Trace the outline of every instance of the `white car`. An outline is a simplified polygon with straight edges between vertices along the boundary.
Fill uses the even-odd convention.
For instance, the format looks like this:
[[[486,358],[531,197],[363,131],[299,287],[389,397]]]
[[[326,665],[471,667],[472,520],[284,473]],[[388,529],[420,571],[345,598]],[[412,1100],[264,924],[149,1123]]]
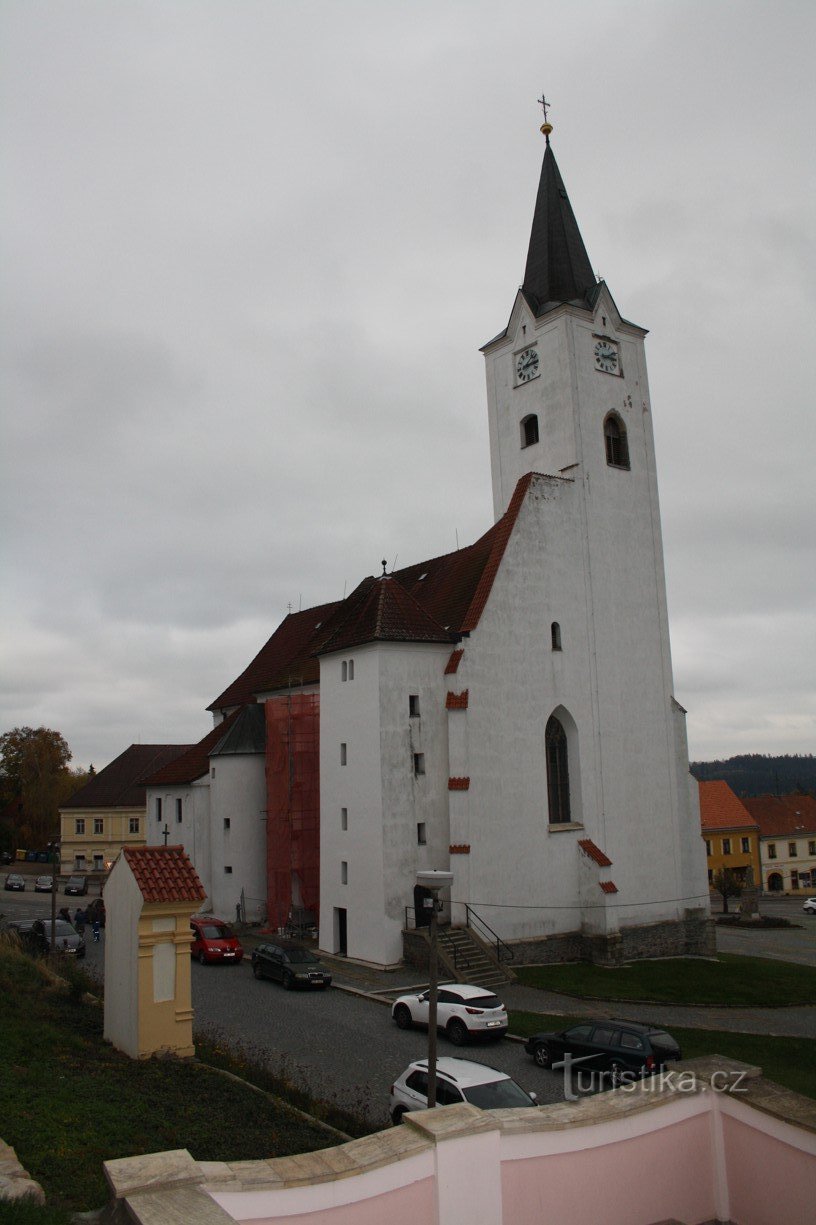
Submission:
[[[437,1102],[438,1106],[467,1102],[484,1109],[530,1107],[538,1105],[536,1095],[527,1093],[507,1074],[482,1064],[458,1058],[444,1057],[437,1060]],[[428,1072],[428,1060],[420,1060],[411,1063],[390,1088],[390,1116],[395,1125],[400,1123],[405,1112],[427,1110]]]
[[[438,987],[437,1025],[455,1045],[462,1045],[475,1035],[500,1038],[508,1031],[508,1019],[506,1009],[496,995],[481,987],[456,983],[444,983]],[[421,993],[401,995],[392,1005],[392,1017],[399,1028],[406,1029],[416,1025],[428,1027],[429,1005],[429,990]]]
[[[803,905],[803,911],[813,914],[816,914],[816,897],[811,897],[806,899]]]

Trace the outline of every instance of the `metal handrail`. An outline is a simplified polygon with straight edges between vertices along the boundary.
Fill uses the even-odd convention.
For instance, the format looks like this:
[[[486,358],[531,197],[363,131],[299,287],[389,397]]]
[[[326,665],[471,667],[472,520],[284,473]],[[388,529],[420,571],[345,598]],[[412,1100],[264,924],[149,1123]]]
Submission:
[[[477,924],[489,934],[488,943],[495,944],[497,960],[501,962],[502,960],[509,961],[514,960],[514,952],[498,935],[470,906],[466,904],[466,924],[469,928],[474,920],[473,925]]]

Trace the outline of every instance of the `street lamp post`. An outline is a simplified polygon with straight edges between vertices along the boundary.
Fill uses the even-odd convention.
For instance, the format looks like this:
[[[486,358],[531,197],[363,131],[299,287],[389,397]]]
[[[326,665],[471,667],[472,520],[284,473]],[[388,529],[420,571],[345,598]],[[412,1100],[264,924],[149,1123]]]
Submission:
[[[429,1109],[436,1107],[437,1025],[438,977],[437,936],[437,910],[438,896],[442,889],[450,887],[453,881],[453,874],[448,871],[436,870],[418,871],[416,878],[417,884],[430,892],[431,912],[429,931],[429,1005],[428,1028],[428,1092],[427,1101]]]

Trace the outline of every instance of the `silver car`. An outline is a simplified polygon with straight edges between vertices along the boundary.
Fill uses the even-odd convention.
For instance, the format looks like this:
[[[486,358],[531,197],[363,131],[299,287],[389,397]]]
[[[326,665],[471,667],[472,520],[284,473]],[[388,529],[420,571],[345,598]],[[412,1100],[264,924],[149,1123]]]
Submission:
[[[437,1025],[455,1045],[463,1045],[472,1037],[479,1036],[497,1039],[503,1037],[509,1027],[506,1009],[496,995],[483,987],[458,983],[444,983],[438,987]],[[399,1028],[409,1028],[414,1025],[427,1027],[429,1015],[429,990],[419,993],[402,995],[393,1003],[392,1017]]]
[[[537,1106],[537,1095],[525,1091],[507,1074],[482,1064],[458,1058],[444,1057],[437,1060],[437,1103],[441,1106],[466,1102],[484,1109],[511,1109]],[[428,1060],[419,1060],[410,1064],[390,1088],[389,1112],[393,1123],[399,1125],[405,1113],[427,1109],[428,1077]]]

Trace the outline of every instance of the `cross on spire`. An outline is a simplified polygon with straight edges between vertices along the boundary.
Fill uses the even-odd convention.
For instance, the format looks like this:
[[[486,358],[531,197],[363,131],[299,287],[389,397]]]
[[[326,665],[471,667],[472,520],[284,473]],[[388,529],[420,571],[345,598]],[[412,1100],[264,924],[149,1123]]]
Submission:
[[[542,91],[542,97],[537,100],[542,107],[545,122],[547,122],[547,112],[551,105],[546,99],[544,94]]]

